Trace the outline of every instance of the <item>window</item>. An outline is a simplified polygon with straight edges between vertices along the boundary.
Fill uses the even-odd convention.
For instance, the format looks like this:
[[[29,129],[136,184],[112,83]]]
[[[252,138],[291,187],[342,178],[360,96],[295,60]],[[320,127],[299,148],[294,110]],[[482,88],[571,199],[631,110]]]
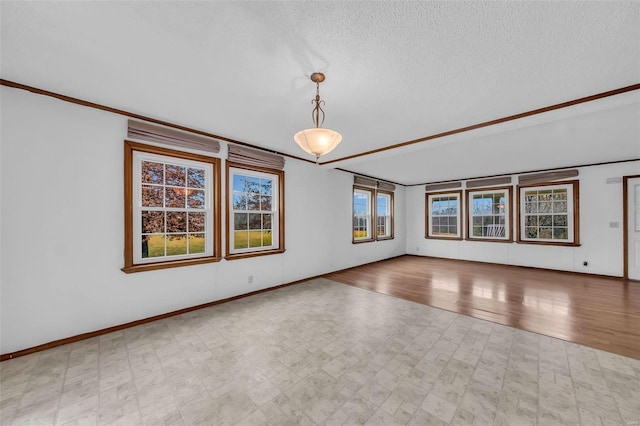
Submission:
[[[354,187],[353,192],[353,242],[373,241],[373,236],[371,227],[373,214],[372,210],[372,202],[374,190],[365,188]]]
[[[280,170],[275,170],[253,167],[232,163],[228,163],[227,181],[229,198],[228,203],[230,207],[228,218],[228,243],[227,258],[231,259],[284,252],[283,203],[284,172]]]
[[[567,245],[579,245],[578,230],[578,181],[572,181],[559,184],[539,184],[519,187],[519,217],[520,223],[519,242]]]
[[[220,257],[220,244],[219,159],[126,141],[125,146],[125,266],[122,271],[133,272],[217,261]]]
[[[467,238],[474,240],[490,240],[511,241],[511,187],[502,187],[504,188],[476,189],[467,191],[468,197],[467,201],[468,213]]]
[[[370,188],[358,186],[353,186],[353,242],[358,243],[389,239],[393,239],[393,208],[393,192],[374,188]]]
[[[393,238],[393,192],[378,190],[376,198],[377,200],[375,212],[376,214],[376,237],[378,240],[385,239],[389,239]]]
[[[462,239],[461,224],[461,191],[454,191],[443,193],[426,193],[426,238],[457,239]]]

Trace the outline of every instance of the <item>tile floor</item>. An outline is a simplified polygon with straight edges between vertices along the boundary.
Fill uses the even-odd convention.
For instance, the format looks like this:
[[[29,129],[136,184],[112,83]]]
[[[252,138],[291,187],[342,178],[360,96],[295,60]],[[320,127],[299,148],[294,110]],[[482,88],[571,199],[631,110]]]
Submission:
[[[315,280],[0,363],[0,423],[4,425],[138,425],[353,425],[537,425],[581,424],[586,425],[640,425],[640,361],[375,293],[323,279]]]

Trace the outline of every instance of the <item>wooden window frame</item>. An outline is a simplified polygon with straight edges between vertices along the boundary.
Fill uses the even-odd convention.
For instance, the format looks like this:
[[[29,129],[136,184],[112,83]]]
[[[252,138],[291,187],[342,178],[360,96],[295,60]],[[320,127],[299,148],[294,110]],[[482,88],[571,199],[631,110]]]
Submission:
[[[463,239],[464,232],[463,234],[464,221],[462,217],[463,213],[464,203],[463,190],[459,190],[455,191],[447,191],[429,192],[425,193],[425,239],[454,240],[458,241]],[[458,235],[454,236],[431,235],[431,206],[430,197],[444,197],[446,196],[457,196],[458,200],[457,222],[458,228]]]
[[[124,149],[124,266],[121,270],[126,273],[131,273],[216,262],[221,261],[221,201],[220,180],[221,174],[220,159],[213,157],[169,149],[125,140]],[[133,187],[135,180],[133,175],[134,165],[134,152],[139,152],[158,155],[175,159],[193,161],[210,164],[212,168],[212,181],[210,186],[207,190],[212,204],[211,211],[211,220],[209,224],[213,237],[213,251],[212,255],[201,256],[195,255],[191,257],[172,260],[160,260],[156,262],[134,263],[134,238],[138,237],[134,233],[134,191],[139,190]],[[139,216],[136,220],[142,220]]]
[[[351,232],[353,244],[358,244],[379,241],[391,240],[394,239],[394,191],[384,190],[373,187],[354,185],[352,191],[352,228]],[[355,229],[355,212],[353,200],[353,197],[356,191],[367,192],[369,195],[369,214],[370,218],[369,225],[369,236],[365,238],[360,238],[356,239],[354,235]],[[377,212],[377,202],[378,194],[388,195],[389,199],[390,221],[389,225],[390,235],[382,236],[377,236],[377,221],[378,217]]]
[[[375,206],[374,210],[375,216],[374,230],[374,234],[375,240],[379,241],[388,240],[394,239],[394,192],[385,190],[377,189],[375,195]],[[378,194],[389,195],[389,235],[379,236],[377,228],[378,226]]]
[[[234,260],[267,255],[280,254],[285,252],[285,232],[284,185],[285,175],[283,170],[260,167],[227,161],[226,166],[226,228],[227,232],[226,245],[226,260]],[[277,203],[278,229],[277,236],[278,246],[275,248],[267,248],[263,249],[259,248],[250,251],[232,252],[230,234],[235,231],[232,229],[233,223],[233,205],[232,200],[233,188],[232,169],[237,169],[246,170],[250,173],[255,172],[277,176],[278,180],[278,185],[274,190],[278,191],[278,198]]]
[[[466,203],[465,201],[466,219],[466,239],[470,241],[478,241],[510,243],[513,242],[513,188],[510,186],[505,186],[501,187],[490,187],[467,189],[465,192]],[[473,236],[473,218],[475,217],[472,212],[473,204],[472,200],[473,195],[479,193],[506,193],[505,224],[505,237],[479,237]]]
[[[357,185],[353,185],[351,201],[352,207],[352,227],[351,231],[352,239],[352,243],[355,244],[365,243],[375,241],[375,216],[374,212],[375,206],[375,188],[366,187]],[[355,238],[356,216],[354,202],[354,198],[356,191],[361,192],[365,192],[369,194],[368,209],[369,222],[368,223],[368,229],[369,235],[363,238]]]
[[[517,220],[518,224],[517,239],[517,243],[522,244],[551,245],[556,246],[580,246],[579,229],[579,180],[572,180],[570,181],[540,182],[523,185],[518,185],[516,190],[517,194]],[[571,211],[567,212],[567,216],[572,218],[573,241],[562,241],[544,240],[540,241],[525,239],[522,238],[524,230],[523,220],[525,216],[523,212],[524,206],[522,200],[524,191],[531,188],[545,188],[560,187],[563,186],[570,186],[572,194],[566,201],[571,203]]]

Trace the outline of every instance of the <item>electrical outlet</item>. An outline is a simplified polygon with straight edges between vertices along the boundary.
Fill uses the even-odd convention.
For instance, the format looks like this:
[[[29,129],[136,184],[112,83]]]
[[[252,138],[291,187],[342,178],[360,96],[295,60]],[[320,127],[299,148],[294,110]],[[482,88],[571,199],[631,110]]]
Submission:
[[[248,278],[248,282],[249,284],[253,283],[253,275],[249,275]]]
[[[611,221],[610,223],[609,221],[609,227],[612,228],[619,228],[619,222],[615,221]]]
[[[419,252],[420,251],[420,247],[418,245],[416,248],[416,252]]]

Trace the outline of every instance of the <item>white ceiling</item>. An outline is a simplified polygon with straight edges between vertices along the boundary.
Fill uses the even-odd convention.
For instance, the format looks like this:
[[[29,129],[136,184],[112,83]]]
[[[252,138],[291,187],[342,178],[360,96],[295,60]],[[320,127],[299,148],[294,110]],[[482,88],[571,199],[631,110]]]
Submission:
[[[295,145],[292,135],[311,125],[311,102],[316,90],[308,75],[315,71],[325,72],[327,79],[320,87],[327,117],[324,125],[343,133],[343,143],[320,161],[328,161],[634,84],[640,83],[640,2],[278,2],[1,2],[1,78],[148,116],[301,157],[312,159]],[[640,157],[640,90],[476,131],[321,166],[341,168],[405,184],[419,183]],[[603,123],[637,132],[639,144],[612,146],[611,142],[580,145],[581,134],[606,133]],[[545,146],[548,133],[567,132],[567,146]],[[542,154],[520,155],[534,144],[539,154],[554,149],[554,158]],[[568,119],[572,130],[557,129],[559,119]]]

